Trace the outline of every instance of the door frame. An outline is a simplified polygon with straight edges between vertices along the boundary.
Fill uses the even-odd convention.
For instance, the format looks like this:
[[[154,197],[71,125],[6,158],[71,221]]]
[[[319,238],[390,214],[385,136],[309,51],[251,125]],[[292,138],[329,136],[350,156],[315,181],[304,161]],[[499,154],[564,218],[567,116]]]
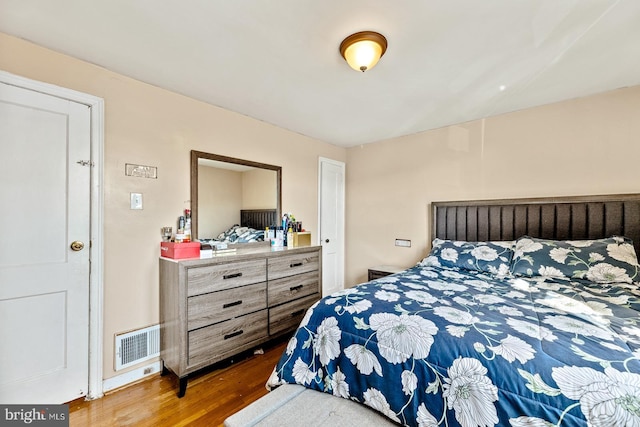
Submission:
[[[0,82],[6,84],[53,96],[86,105],[90,108],[90,143],[91,157],[90,194],[90,250],[89,259],[90,265],[89,288],[89,340],[88,357],[89,361],[87,399],[96,399],[103,396],[103,307],[104,302],[103,293],[103,279],[104,255],[103,238],[104,196],[103,192],[104,132],[104,100],[95,96],[47,83],[36,81],[0,70]]]
[[[338,227],[338,233],[341,244],[341,257],[339,261],[340,265],[340,270],[342,281],[342,289],[344,289],[345,281],[345,269],[346,247],[345,237],[346,206],[346,163],[325,157],[319,156],[318,161],[318,245],[322,245],[322,164],[324,163],[331,164],[340,168],[341,168],[343,177],[342,194],[342,202],[341,223]]]

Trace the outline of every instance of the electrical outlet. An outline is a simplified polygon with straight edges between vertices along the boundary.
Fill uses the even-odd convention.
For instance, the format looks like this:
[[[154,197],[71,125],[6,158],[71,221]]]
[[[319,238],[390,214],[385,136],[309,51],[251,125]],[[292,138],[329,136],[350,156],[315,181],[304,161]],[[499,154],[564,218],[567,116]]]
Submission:
[[[402,247],[411,247],[411,240],[405,239],[395,239],[395,246]]]
[[[139,210],[143,209],[143,204],[142,193],[130,193],[130,209],[135,210]]]

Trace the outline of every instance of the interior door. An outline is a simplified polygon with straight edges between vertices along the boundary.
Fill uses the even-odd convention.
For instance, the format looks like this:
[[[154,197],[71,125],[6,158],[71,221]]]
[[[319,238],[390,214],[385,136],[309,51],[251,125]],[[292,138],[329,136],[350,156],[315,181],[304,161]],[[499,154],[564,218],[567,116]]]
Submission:
[[[0,222],[2,229],[0,250],[0,403],[45,404],[62,403],[86,395],[88,384],[90,193],[90,112],[87,106],[30,90],[0,83]]]
[[[344,206],[345,184],[345,164],[334,160],[320,158],[319,167],[319,210],[320,214],[319,227],[320,242],[323,248],[322,258],[323,296],[328,295],[344,288],[344,232],[345,210]]]

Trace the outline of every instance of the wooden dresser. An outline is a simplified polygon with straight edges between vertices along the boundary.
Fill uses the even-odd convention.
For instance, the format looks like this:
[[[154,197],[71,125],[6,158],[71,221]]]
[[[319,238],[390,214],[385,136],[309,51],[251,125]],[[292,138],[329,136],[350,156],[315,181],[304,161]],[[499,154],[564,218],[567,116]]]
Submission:
[[[301,320],[306,310],[321,297],[321,246],[275,249],[265,245],[242,249],[238,249],[236,253],[220,255],[207,259],[174,260],[160,257],[160,314],[161,356],[164,373],[171,369],[180,379],[178,397],[185,396],[188,374],[256,346],[266,341],[294,330]]]

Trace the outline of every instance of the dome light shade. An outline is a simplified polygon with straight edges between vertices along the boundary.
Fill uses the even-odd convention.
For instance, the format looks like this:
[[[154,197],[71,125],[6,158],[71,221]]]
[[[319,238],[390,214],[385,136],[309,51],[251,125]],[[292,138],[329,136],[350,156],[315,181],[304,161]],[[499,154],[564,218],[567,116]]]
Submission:
[[[385,37],[377,32],[367,31],[363,31],[351,35],[344,39],[340,46],[340,52],[350,67],[357,71],[366,71],[374,67],[387,50],[387,41]]]

